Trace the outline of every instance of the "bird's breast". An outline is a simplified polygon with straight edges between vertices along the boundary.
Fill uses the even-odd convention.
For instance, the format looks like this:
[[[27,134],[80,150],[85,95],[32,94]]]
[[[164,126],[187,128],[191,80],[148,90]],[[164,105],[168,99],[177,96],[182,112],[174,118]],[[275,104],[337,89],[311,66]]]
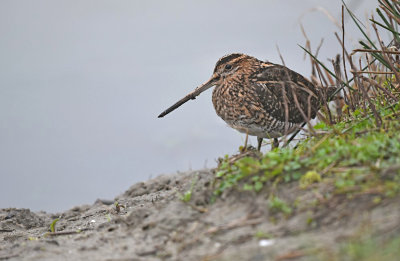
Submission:
[[[250,135],[267,138],[281,137],[285,132],[289,133],[292,132],[297,125],[292,123],[287,124],[271,116],[271,114],[265,110],[262,99],[257,92],[256,89],[249,86],[237,84],[232,85],[220,85],[215,88],[213,92],[212,99],[214,107],[218,116],[222,118],[229,126],[243,133],[247,133]]]
[[[212,99],[214,107],[218,116],[220,117],[230,125],[246,126],[254,124],[263,125],[265,121],[266,113],[259,101],[259,98],[256,92],[242,84],[233,84],[229,85],[221,85],[216,87],[213,92]]]

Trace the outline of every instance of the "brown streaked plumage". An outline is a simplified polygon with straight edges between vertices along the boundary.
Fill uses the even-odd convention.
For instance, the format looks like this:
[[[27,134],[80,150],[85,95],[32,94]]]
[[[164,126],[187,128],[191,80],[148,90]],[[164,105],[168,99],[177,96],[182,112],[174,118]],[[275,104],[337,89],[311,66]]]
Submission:
[[[204,91],[215,85],[212,96],[213,104],[217,114],[231,127],[241,132],[258,137],[258,151],[260,149],[263,138],[274,138],[274,146],[277,146],[277,138],[295,131],[308,120],[315,117],[322,104],[324,97],[330,97],[336,89],[331,87],[326,89],[326,96],[323,95],[323,89],[315,87],[312,83],[299,74],[283,66],[259,60],[246,54],[234,53],[222,57],[216,64],[212,77],[158,116],[163,117],[189,100],[194,98]]]

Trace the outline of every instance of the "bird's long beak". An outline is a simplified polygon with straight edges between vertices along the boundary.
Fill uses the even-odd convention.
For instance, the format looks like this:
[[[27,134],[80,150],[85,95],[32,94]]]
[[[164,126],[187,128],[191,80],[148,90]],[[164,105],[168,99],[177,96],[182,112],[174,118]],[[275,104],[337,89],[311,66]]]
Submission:
[[[158,116],[158,118],[164,117],[166,115],[179,107],[188,101],[192,99],[194,99],[203,92],[208,89],[215,85],[217,81],[218,81],[220,76],[215,73],[214,73],[212,77],[206,82],[195,89],[195,90],[188,94],[183,98],[167,109]]]

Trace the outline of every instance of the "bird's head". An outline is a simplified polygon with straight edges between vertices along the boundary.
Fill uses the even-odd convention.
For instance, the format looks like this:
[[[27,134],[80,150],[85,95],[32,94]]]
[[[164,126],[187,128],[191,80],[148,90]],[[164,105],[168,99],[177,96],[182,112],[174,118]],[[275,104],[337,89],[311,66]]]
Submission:
[[[162,117],[174,110],[189,100],[193,99],[201,93],[210,88],[216,85],[220,85],[225,81],[229,81],[247,74],[248,74],[251,69],[260,62],[260,61],[253,57],[243,54],[237,53],[233,53],[224,56],[218,60],[215,66],[213,74],[210,79],[198,87],[193,91],[177,102],[172,106],[159,115],[159,117]]]
[[[224,56],[218,60],[216,64],[214,69],[213,74],[209,80],[197,88],[201,88],[201,92],[215,85],[219,85],[224,81],[228,81],[242,76],[248,74],[250,69],[254,68],[254,65],[258,64],[260,61],[253,57],[244,54],[238,53],[233,53]]]
[[[241,65],[249,56],[243,54],[237,53],[232,53],[234,54],[229,54],[219,59],[216,64],[214,70],[213,75],[216,75],[223,78],[230,77],[242,67]]]

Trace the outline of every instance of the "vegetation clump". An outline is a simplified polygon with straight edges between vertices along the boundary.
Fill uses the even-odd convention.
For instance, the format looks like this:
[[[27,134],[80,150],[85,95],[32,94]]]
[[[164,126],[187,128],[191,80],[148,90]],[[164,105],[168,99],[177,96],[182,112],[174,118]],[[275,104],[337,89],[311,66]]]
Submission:
[[[285,201],[276,195],[276,188],[283,183],[297,184],[299,189],[313,189],[325,199],[339,195],[351,198],[368,194],[373,195],[372,204],[380,204],[383,199],[394,197],[400,193],[400,60],[400,34],[398,28],[400,24],[400,5],[399,1],[379,0],[380,7],[375,11],[379,18],[371,17],[368,31],[344,3],[343,11],[347,13],[364,37],[359,43],[361,47],[350,52],[346,51],[344,26],[342,36],[336,35],[343,52],[332,61],[332,70],[318,59],[316,53],[312,52],[308,41],[303,49],[310,55],[313,74],[311,80],[315,83],[326,87],[335,85],[338,91],[332,104],[324,104],[323,109],[318,115],[319,123],[313,124],[307,119],[307,128],[302,133],[305,137],[295,144],[288,144],[292,137],[285,137],[281,139],[282,148],[277,148],[262,155],[255,154],[250,156],[234,157],[225,156],[220,162],[216,172],[216,179],[214,183],[214,195],[217,197],[232,189],[266,194],[268,208],[273,212],[279,212],[287,216],[293,215],[299,205],[299,200]],[[382,37],[382,31],[391,35],[390,39],[385,44]],[[373,37],[366,32],[375,33]]]
[[[232,163],[227,156],[222,161],[216,174],[218,181],[214,194],[219,195],[228,188],[235,187],[247,190],[261,191],[265,185],[282,182],[298,181],[300,187],[304,188],[315,183],[328,182],[335,186],[335,192],[339,193],[352,192],[350,193],[363,192],[373,189],[385,196],[392,196],[400,191],[400,131],[400,123],[398,117],[394,115],[392,111],[400,111],[400,104],[380,112],[384,120],[381,128],[377,128],[373,119],[354,116],[354,113],[348,120],[332,125],[321,123],[314,127],[324,134],[308,138],[298,143],[296,148],[290,148],[276,149],[263,155],[261,159],[250,157],[244,157]]]

